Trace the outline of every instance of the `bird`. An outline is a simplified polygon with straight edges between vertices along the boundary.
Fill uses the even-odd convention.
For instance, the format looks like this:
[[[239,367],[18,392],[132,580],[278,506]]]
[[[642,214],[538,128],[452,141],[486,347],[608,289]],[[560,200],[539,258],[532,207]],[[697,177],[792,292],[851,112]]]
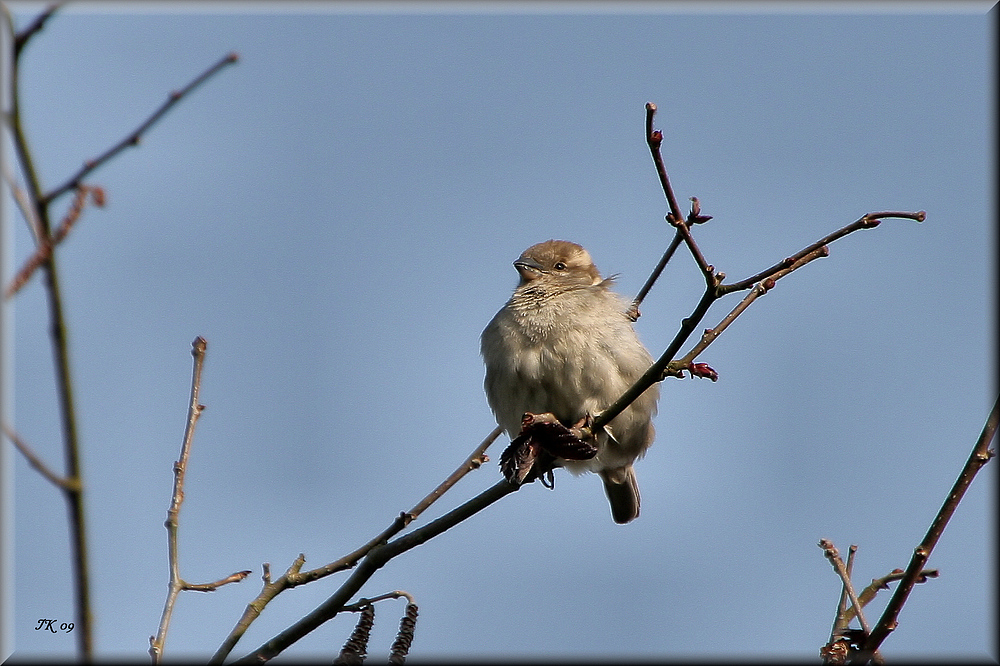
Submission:
[[[530,246],[512,264],[521,277],[510,298],[483,330],[480,341],[485,370],[484,386],[488,402],[500,426],[513,441],[520,431],[524,414],[552,413],[567,429],[599,414],[623,394],[655,362],[638,337],[627,311],[631,302],[612,290],[615,276],[603,279],[586,248],[566,240],[549,240]],[[645,453],[655,438],[653,419],[657,411],[659,387],[655,383],[596,434],[597,455],[587,460],[556,460],[555,464],[577,475],[592,471],[601,477],[615,523],[627,524],[639,515],[640,496],[633,463]]]

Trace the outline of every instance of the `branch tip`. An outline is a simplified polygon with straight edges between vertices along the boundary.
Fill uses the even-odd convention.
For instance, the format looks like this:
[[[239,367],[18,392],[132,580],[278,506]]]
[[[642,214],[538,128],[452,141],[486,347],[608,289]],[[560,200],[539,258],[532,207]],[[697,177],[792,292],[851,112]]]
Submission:
[[[207,348],[207,340],[201,336],[197,336],[192,343],[192,354],[197,356],[205,353]]]

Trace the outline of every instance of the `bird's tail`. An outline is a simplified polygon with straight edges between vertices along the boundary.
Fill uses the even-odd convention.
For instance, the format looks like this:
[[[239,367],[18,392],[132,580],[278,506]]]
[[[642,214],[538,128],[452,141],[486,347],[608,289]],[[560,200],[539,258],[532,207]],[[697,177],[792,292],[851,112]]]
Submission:
[[[623,524],[630,522],[639,515],[640,503],[640,496],[633,466],[629,464],[622,467],[602,470],[600,472],[611,508],[613,518],[616,523]]]

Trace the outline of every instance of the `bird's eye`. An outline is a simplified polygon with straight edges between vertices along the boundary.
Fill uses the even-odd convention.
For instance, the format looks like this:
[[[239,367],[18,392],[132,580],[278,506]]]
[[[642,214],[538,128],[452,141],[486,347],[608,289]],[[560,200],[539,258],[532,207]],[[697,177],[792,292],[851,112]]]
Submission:
[[[557,262],[554,266],[556,270],[565,270],[566,268],[566,264],[562,262]]]

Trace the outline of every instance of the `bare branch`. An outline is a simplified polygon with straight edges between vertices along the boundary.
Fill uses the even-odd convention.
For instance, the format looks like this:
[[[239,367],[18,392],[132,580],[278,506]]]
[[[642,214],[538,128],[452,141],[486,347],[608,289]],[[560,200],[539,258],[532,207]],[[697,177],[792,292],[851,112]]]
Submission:
[[[691,363],[743,312],[759,297],[770,291],[775,285],[776,281],[812,261],[829,255],[828,247],[824,245],[801,257],[791,265],[776,272],[770,277],[758,282],[733,310],[714,327],[705,330],[700,341],[683,357],[672,362],[666,372],[670,374],[678,373],[683,369],[688,369]]]
[[[662,132],[653,129],[652,121],[657,109],[655,103],[649,102],[646,106],[646,121],[645,125],[647,141],[661,185],[667,200],[669,210],[667,221],[677,229],[677,233],[682,236],[710,288],[715,286],[714,279],[714,268],[707,263],[692,235],[678,204],[666,172],[660,149],[663,137]],[[692,209],[692,218],[697,214]]]
[[[632,321],[636,321],[641,314],[639,309],[642,302],[662,272],[666,265],[670,260],[683,239],[680,233],[675,233],[671,242],[647,280],[634,299],[626,314]]]
[[[888,584],[902,579],[905,575],[905,571],[901,569],[897,569],[884,576],[874,580],[858,594],[862,607],[867,606],[876,596],[880,590],[886,590],[890,589]],[[926,583],[929,578],[936,578],[940,575],[938,569],[923,569],[915,582],[918,584]],[[853,608],[844,609],[844,628],[854,617]]]
[[[910,219],[921,223],[926,218],[926,214],[923,210],[916,212],[891,212],[869,213],[863,216],[856,221],[830,234],[771,267],[757,274],[735,283],[719,286],[720,295],[749,288],[754,284],[769,277],[773,277],[778,272],[794,264],[807,255],[849,234],[862,229],[869,229],[877,227],[883,219],[895,218],[902,219]]]
[[[364,545],[346,556],[319,568],[290,577],[289,588],[309,582],[352,567],[374,547],[384,543],[404,529],[424,511],[469,472],[480,467],[488,458],[484,452],[502,432],[498,426],[479,444],[461,465],[444,481],[409,511],[399,515],[388,528]]]
[[[45,205],[70,190],[77,188],[85,177],[94,170],[128,147],[138,145],[142,134],[158,121],[164,114],[194,89],[224,67],[238,61],[238,56],[235,52],[225,56],[194,79],[179,91],[171,92],[167,99],[152,115],[130,134],[96,158],[86,161],[79,171],[62,184],[41,197],[41,204]]]
[[[362,610],[366,607],[383,600],[391,599],[406,598],[408,603],[415,604],[414,597],[408,592],[401,590],[394,590],[394,591],[386,593],[369,598],[361,598],[358,602],[343,607],[341,611],[350,612],[358,612]]]
[[[830,639],[831,642],[835,641],[849,625],[849,619],[847,619],[847,605],[848,597],[846,585],[842,585],[841,594],[838,603],[836,616]],[[846,567],[847,574],[849,578],[852,576],[854,559],[858,547],[852,544],[849,548],[849,552]],[[862,605],[866,604],[862,598]]]
[[[831,563],[834,569],[843,581],[843,587],[846,591],[861,625],[866,634],[870,634],[870,627],[863,614],[861,604],[854,589],[850,577],[835,545],[830,541],[825,539],[821,539],[818,545],[824,550],[824,554]]]
[[[657,110],[656,103],[649,102],[645,105],[646,111],[645,131],[647,144],[650,150],[661,185],[667,200],[670,215],[677,221],[683,220],[683,216],[666,172],[660,149],[663,137],[662,132],[653,129],[653,119]]]
[[[222,586],[231,583],[239,582],[243,580],[251,574],[252,570],[243,570],[232,574],[215,582],[198,584],[184,583],[181,588],[182,591],[192,591],[211,592],[215,591]]]

